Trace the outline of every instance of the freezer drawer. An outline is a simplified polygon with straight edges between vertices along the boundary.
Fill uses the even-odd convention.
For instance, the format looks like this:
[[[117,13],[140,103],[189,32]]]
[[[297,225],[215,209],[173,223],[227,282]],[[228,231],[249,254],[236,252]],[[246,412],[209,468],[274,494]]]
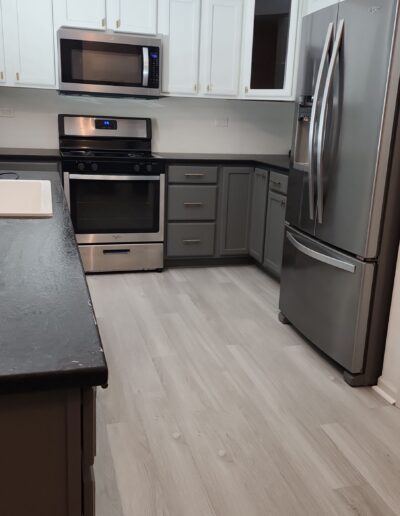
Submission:
[[[291,228],[287,228],[285,236],[283,266],[281,281],[280,310],[295,327],[316,346],[351,373],[360,373],[363,368],[370,304],[375,268],[375,263],[366,263],[339,252]]]

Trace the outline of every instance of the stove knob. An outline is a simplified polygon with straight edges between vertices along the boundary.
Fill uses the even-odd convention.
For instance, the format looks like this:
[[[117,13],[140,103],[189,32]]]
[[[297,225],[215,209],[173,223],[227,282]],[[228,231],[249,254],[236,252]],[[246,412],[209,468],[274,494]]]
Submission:
[[[140,166],[139,164],[135,164],[133,168],[134,168],[134,172],[140,172]]]
[[[152,173],[152,166],[151,164],[147,164],[146,167],[146,171],[150,173],[151,171]]]
[[[96,163],[91,163],[91,169],[94,173],[95,172],[98,170],[98,164]]]
[[[79,171],[84,171],[85,169],[85,163],[81,162],[79,163],[78,163],[77,167]]]

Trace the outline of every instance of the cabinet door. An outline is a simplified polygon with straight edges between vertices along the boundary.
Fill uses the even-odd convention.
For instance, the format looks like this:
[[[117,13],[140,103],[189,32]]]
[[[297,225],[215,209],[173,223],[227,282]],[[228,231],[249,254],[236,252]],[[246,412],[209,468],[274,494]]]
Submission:
[[[222,193],[219,213],[220,239],[220,255],[244,255],[248,254],[248,238],[250,213],[251,183],[253,169],[245,167],[226,167],[222,169]]]
[[[148,34],[157,34],[157,0],[112,0],[109,4],[113,2],[115,11],[115,18],[109,10],[107,16],[109,28],[118,31],[131,33]]]
[[[268,184],[268,171],[259,169],[255,169],[252,188],[251,211],[250,232],[249,243],[249,254],[259,262],[262,263],[263,259],[264,249],[265,232]]]
[[[203,22],[204,56],[203,62],[204,72],[205,93],[209,95],[236,96],[239,91],[239,83],[241,55],[243,0],[206,0]]]
[[[285,223],[286,197],[280,194],[270,191],[268,197],[268,203],[266,229],[265,237],[264,260],[263,265],[279,277],[281,272],[283,250]]]
[[[169,9],[167,27],[167,37],[164,44],[164,73],[163,88],[167,93],[196,94],[198,90],[199,48],[200,16],[200,0],[169,0]]]
[[[8,72],[8,84],[18,86],[55,87],[56,83],[55,76],[55,66],[54,43],[53,21],[52,0],[3,0],[2,4],[4,20],[4,34],[6,65]]]
[[[344,0],[305,0],[303,10],[303,15],[306,15],[324,8],[329,6],[337,4]]]
[[[0,2],[0,84],[5,82],[6,78],[5,69],[5,64],[4,45],[3,28],[3,24],[2,7]]]
[[[293,95],[296,47],[299,32],[298,27],[301,20],[300,11],[300,0],[249,0],[246,4],[244,20],[244,33],[245,37],[242,63],[243,73],[243,92],[246,97],[271,98],[284,98],[291,99]]]
[[[55,25],[57,29],[61,26],[66,26],[82,28],[99,29],[105,28],[106,24],[106,0],[53,0],[54,4]]]

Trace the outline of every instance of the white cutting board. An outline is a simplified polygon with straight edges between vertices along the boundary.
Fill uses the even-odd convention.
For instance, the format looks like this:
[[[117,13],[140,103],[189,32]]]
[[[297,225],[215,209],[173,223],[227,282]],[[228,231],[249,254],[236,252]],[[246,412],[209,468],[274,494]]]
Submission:
[[[0,179],[0,217],[18,217],[37,218],[52,217],[53,213],[52,205],[51,182],[47,180],[10,180]]]

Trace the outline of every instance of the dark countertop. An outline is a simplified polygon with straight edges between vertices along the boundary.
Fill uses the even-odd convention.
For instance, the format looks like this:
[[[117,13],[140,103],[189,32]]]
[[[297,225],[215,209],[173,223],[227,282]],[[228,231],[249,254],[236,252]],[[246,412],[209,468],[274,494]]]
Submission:
[[[60,160],[60,153],[58,149],[45,149],[23,148],[0,148],[0,161],[56,161]]]
[[[289,171],[289,157],[286,155],[265,155],[223,154],[191,153],[162,153],[154,152],[155,156],[170,162],[179,162],[206,161],[212,163],[239,163],[244,162],[253,165],[272,167],[284,171]],[[58,149],[0,148],[0,161],[56,161],[60,160],[60,154]]]
[[[288,155],[260,155],[228,154],[186,153],[160,153],[156,152],[155,155],[170,162],[177,162],[206,161],[212,163],[230,163],[245,162],[256,166],[258,165],[270,167],[284,171],[288,171],[290,167],[290,160]]]
[[[59,175],[55,172],[17,172],[23,178],[52,180],[53,217],[45,219],[12,219],[0,218],[0,392],[44,388],[104,385],[107,381],[107,366],[92,308],[90,297]]]

